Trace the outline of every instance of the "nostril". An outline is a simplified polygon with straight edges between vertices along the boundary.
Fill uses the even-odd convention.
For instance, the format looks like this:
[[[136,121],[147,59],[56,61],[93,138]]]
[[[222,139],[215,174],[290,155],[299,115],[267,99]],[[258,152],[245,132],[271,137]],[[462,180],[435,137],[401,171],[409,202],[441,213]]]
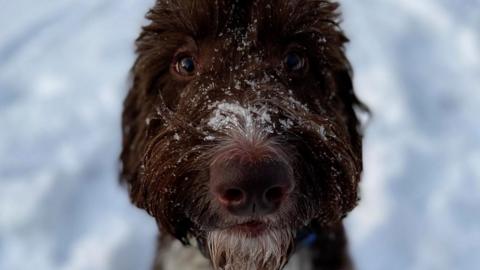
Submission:
[[[272,187],[267,190],[264,195],[267,202],[272,203],[280,202],[283,198],[285,194],[284,188],[277,186],[276,187]]]
[[[222,200],[227,203],[237,203],[243,200],[244,198],[244,193],[241,189],[235,188],[230,188],[226,190],[222,196]]]

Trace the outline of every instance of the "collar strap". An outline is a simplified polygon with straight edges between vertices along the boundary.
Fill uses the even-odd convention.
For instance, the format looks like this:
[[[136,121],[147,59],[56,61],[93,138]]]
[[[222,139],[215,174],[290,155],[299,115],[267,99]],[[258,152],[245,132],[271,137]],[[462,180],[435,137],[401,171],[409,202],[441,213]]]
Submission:
[[[298,250],[306,247],[310,247],[313,246],[317,239],[317,235],[313,232],[310,230],[303,230],[298,233],[295,241],[296,249]]]

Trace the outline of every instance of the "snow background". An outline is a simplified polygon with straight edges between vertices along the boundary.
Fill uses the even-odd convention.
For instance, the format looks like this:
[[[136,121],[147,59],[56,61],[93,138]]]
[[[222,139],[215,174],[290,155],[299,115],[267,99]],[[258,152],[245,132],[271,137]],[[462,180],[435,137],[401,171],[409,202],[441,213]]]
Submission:
[[[126,193],[116,184],[117,157],[120,147],[120,123],[121,103],[126,91],[128,71],[134,60],[133,44],[151,0],[18,0],[14,1],[0,0],[0,270],[114,270],[148,270],[153,256],[156,228],[152,219],[129,204]],[[343,0],[344,26],[352,41],[347,50],[356,72],[356,92],[373,110],[374,116],[368,127],[365,142],[365,172],[362,184],[362,203],[347,219],[352,251],[359,270],[471,270],[480,268],[480,0]]]

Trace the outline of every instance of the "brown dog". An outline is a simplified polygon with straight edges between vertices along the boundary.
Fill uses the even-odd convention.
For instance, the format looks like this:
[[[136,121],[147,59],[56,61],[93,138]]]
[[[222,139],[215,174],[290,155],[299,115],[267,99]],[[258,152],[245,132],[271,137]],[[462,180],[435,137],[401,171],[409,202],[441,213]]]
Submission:
[[[347,40],[338,25],[337,4],[323,0],[164,0],[157,2],[147,16],[150,22],[143,30],[137,41],[138,58],[133,68],[133,85],[124,104],[123,123],[122,180],[128,187],[132,201],[155,218],[161,231],[156,269],[170,270],[195,269],[251,269],[276,270],[284,268],[290,258],[289,269],[351,269],[341,220],[357,203],[357,188],[362,169],[361,138],[355,108],[367,110],[357,99],[352,88],[350,65],[344,54],[344,44]],[[190,243],[199,248],[183,247],[174,237],[186,245]]]

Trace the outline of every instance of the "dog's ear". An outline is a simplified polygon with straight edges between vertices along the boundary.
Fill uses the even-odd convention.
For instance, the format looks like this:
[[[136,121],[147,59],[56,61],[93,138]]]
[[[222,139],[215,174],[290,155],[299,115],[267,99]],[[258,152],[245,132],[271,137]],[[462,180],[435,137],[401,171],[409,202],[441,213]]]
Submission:
[[[352,80],[352,71],[347,60],[345,67],[334,72],[334,78],[338,93],[343,104],[344,118],[348,127],[349,134],[351,142],[351,148],[354,153],[354,162],[356,163],[357,171],[355,174],[355,183],[360,182],[360,175],[363,166],[362,157],[362,139],[363,135],[362,124],[359,117],[359,114],[363,114],[370,115],[370,112],[367,106],[359,100],[354,91],[354,88]],[[355,198],[347,204],[352,208],[356,205],[358,198]]]
[[[346,65],[345,69],[337,70],[334,75],[335,82],[337,90],[344,105],[344,112],[345,114],[349,131],[350,137],[352,141],[352,145],[357,153],[361,155],[361,150],[362,128],[361,122],[359,118],[359,113],[369,113],[368,108],[359,100],[354,91],[354,87],[352,79],[352,72],[350,66]]]
[[[370,114],[368,107],[362,102],[358,98],[354,90],[352,70],[347,62],[344,68],[336,71],[334,75],[335,83],[340,97],[344,104],[344,109],[347,117],[349,130],[352,139],[357,138],[357,140],[351,141],[356,145],[361,142],[362,128],[362,124],[359,118],[359,114],[365,113]]]
[[[137,176],[137,172],[136,168],[138,167],[139,159],[135,154],[134,150],[136,146],[134,142],[138,132],[141,129],[138,125],[137,120],[141,112],[139,108],[135,105],[138,99],[138,93],[135,89],[135,85],[129,90],[127,98],[124,101],[122,119],[122,141],[123,147],[120,156],[121,167],[120,170],[120,183],[130,186],[136,181]]]
[[[139,103],[143,102],[144,91],[141,90],[138,82],[138,78],[133,77],[132,86],[128,93],[123,105],[122,124],[122,141],[123,145],[121,154],[120,155],[121,166],[120,171],[120,183],[127,186],[133,203],[139,207],[143,207],[144,201],[141,196],[141,190],[142,186],[140,182],[139,183],[142,171],[141,165],[143,158],[143,151],[146,140],[147,124],[146,122],[148,118],[147,110]]]

